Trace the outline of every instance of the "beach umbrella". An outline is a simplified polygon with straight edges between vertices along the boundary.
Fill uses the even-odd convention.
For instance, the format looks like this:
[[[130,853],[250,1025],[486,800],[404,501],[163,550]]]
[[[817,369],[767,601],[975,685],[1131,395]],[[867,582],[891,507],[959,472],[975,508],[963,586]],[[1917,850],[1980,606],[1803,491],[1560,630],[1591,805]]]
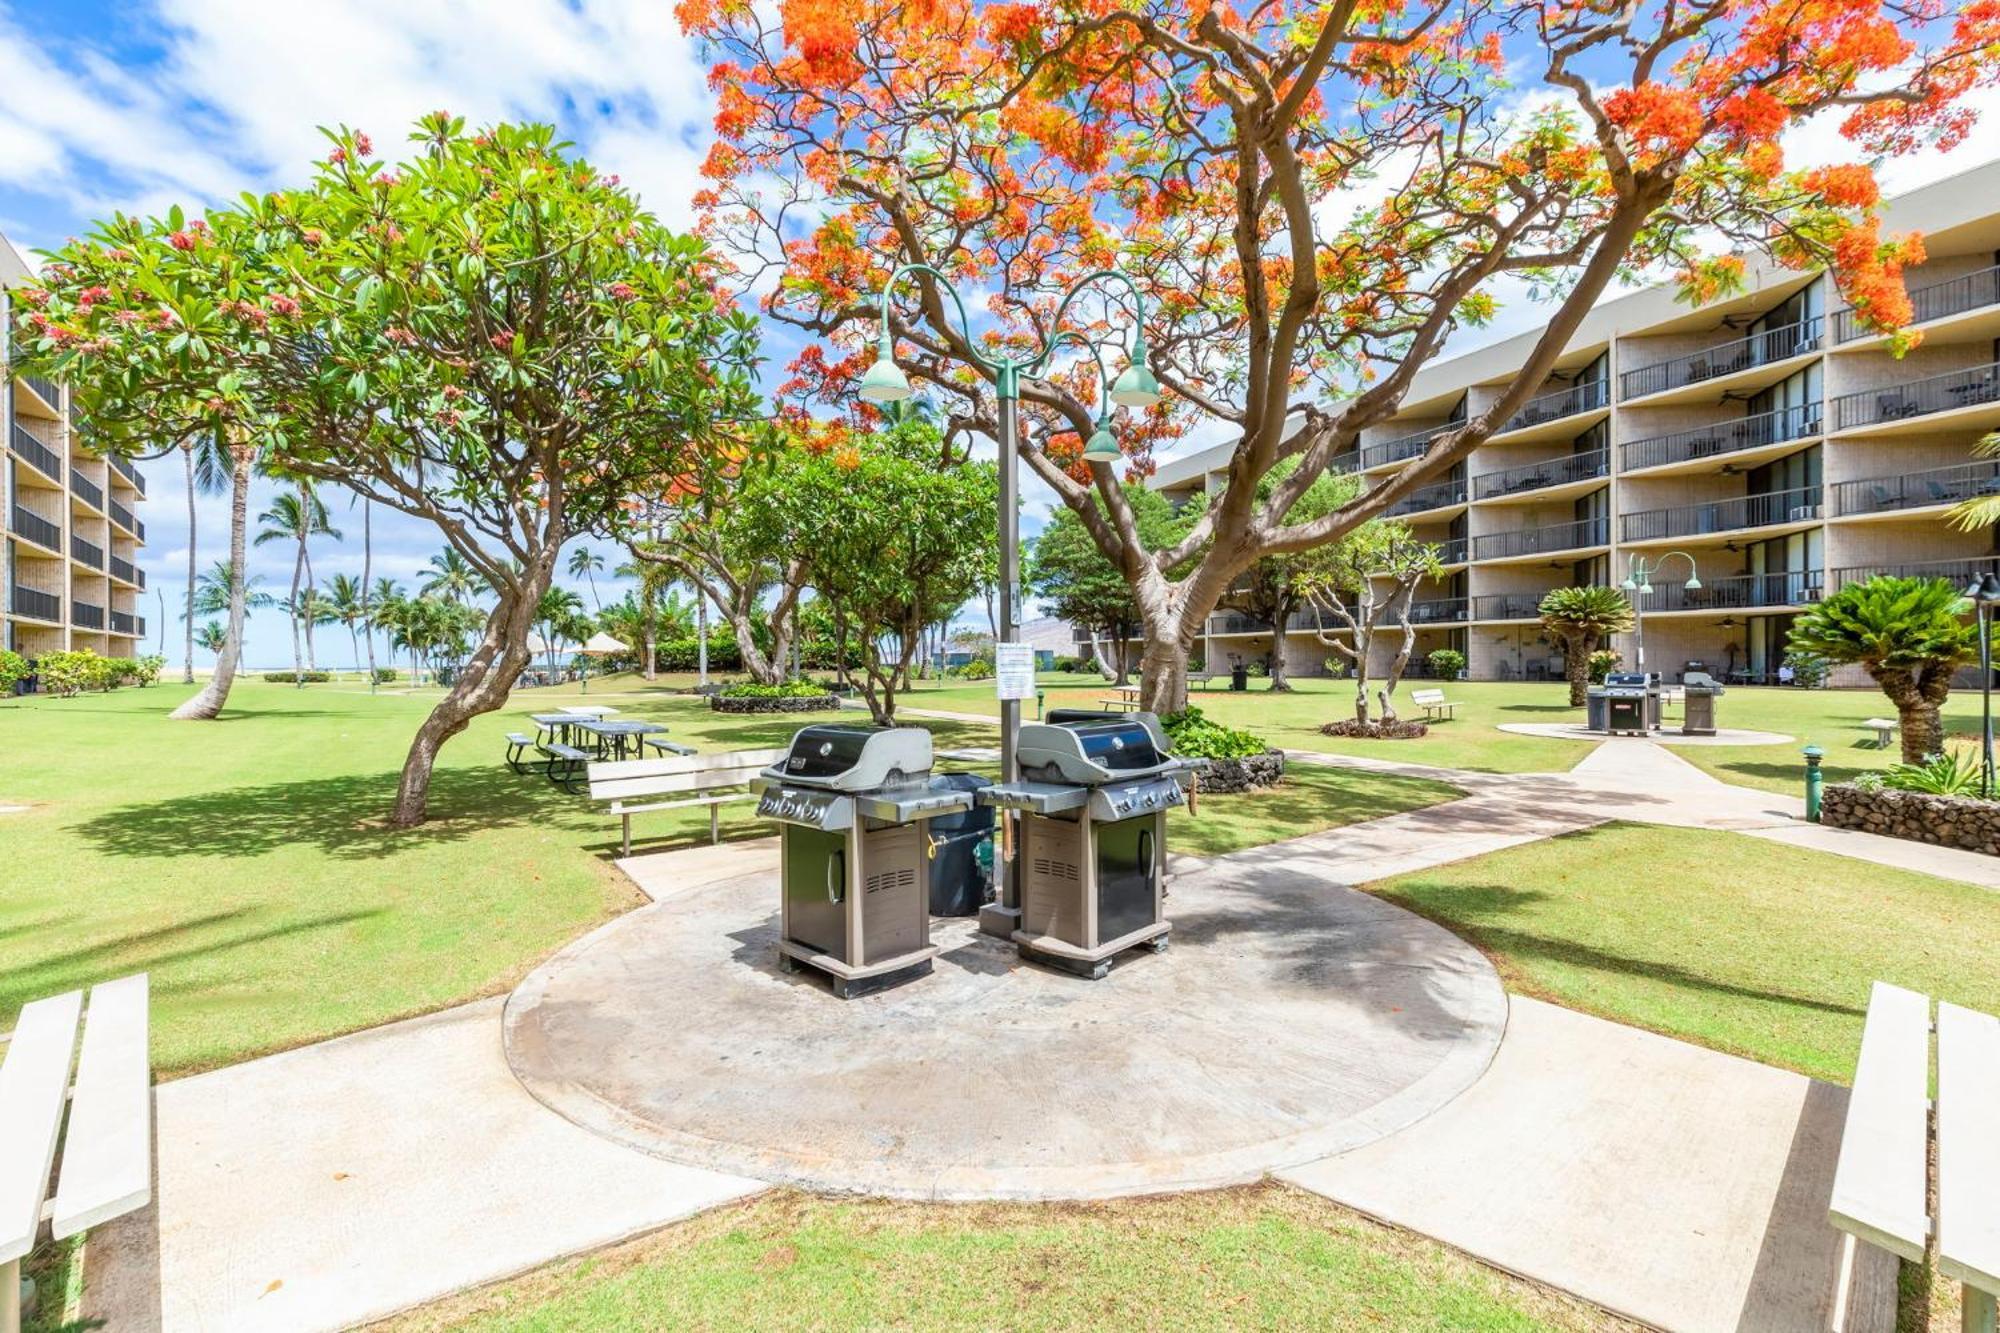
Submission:
[[[599,631],[591,636],[577,651],[580,656],[612,656],[625,654],[631,651],[627,645],[606,633]],[[582,682],[582,692],[587,693],[588,684],[587,663],[586,661]]]

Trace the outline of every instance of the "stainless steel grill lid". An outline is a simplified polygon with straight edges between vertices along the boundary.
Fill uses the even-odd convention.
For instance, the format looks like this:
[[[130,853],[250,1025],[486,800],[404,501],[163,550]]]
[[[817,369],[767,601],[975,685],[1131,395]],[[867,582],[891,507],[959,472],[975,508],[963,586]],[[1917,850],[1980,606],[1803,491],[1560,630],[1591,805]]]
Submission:
[[[1147,717],[1136,714],[1115,718],[1065,718],[1056,722],[1022,724],[1016,746],[1016,757],[1024,775],[1090,787],[1177,770],[1181,763],[1167,755]]]
[[[789,784],[847,792],[865,791],[928,775],[934,762],[931,733],[920,727],[881,728],[846,725],[816,725],[797,731],[785,760],[764,771],[766,777]]]

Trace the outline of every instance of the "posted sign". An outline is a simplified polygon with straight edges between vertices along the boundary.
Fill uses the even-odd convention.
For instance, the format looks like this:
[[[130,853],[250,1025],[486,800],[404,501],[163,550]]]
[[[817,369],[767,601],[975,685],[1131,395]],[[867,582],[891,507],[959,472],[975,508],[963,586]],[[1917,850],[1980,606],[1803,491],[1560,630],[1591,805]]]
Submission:
[[[1003,700],[1026,700],[1035,697],[1035,662],[1033,646],[1023,643],[1000,643],[995,645],[995,674],[996,698]]]

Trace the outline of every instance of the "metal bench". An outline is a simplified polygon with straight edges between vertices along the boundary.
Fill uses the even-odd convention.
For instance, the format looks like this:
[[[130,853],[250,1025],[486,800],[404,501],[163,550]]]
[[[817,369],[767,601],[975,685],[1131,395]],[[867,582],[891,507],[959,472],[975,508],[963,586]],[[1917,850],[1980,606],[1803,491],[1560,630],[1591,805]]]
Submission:
[[[1898,721],[1893,719],[1871,718],[1862,724],[1875,732],[1875,748],[1885,749],[1892,743],[1899,725]]]
[[[1447,700],[1442,689],[1419,689],[1411,692],[1412,702],[1423,709],[1427,721],[1445,720],[1455,718],[1455,703]]]
[[[1912,1262],[1923,1263],[1933,1229],[1927,1201],[1931,1180],[1931,1002],[1926,995],[1878,981],[1873,985],[1831,1193],[1829,1220],[1836,1229]],[[2000,1278],[2000,1120],[2000,1019],[1944,1002],[1937,1015],[1936,1234],[1939,1274],[1963,1284],[1964,1328],[1970,1333],[1994,1333]]]
[[[590,799],[609,803],[607,812],[621,817],[621,855],[631,856],[631,818],[634,814],[703,806],[708,807],[712,842],[719,842],[719,807],[726,802],[753,798],[746,785],[765,768],[782,761],[789,751],[781,748],[592,763],[586,768]]]
[[[536,738],[517,732],[509,732],[506,737],[507,745],[505,761],[511,770],[517,774],[524,774],[532,767],[546,767],[546,761],[537,764],[525,758],[530,750],[540,750]]]
[[[550,781],[572,794],[578,794],[587,767],[594,759],[590,753],[566,744],[550,741],[541,744],[539,748],[549,758],[546,773]]]
[[[21,1326],[20,1262],[35,1246],[45,1220],[58,1241],[145,1206],[152,1199],[152,1094],[148,1047],[148,977],[143,973],[92,986],[79,1057],[76,1036],[85,1008],[82,990],[31,1002],[22,1008],[0,1072],[0,1329],[12,1333]],[[58,1184],[52,1199],[47,1192],[53,1170]]]

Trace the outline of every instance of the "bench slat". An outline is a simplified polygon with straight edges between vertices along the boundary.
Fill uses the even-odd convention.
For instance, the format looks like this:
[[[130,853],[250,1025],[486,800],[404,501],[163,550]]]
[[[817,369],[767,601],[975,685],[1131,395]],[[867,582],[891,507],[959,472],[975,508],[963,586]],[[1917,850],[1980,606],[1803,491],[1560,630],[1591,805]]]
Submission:
[[[1925,995],[1878,981],[1873,985],[1835,1173],[1829,1215],[1832,1226],[1914,1262],[1922,1262],[1929,1230],[1926,1196],[1928,1169],[1930,999]]]
[[[1984,1291],[2000,1295],[2000,1018],[1941,1002],[1938,1015],[1938,1233],[1940,1273]]]
[[[762,771],[762,765],[731,770],[727,769],[704,773],[670,774],[646,777],[605,780],[594,775],[590,777],[589,793],[592,800],[620,800],[745,785]]]
[[[0,1072],[0,1265],[27,1255],[37,1234],[64,1109],[83,993],[76,991],[32,1002],[22,1008]]]
[[[91,990],[68,1130],[65,1136],[52,1224],[54,1238],[61,1239],[143,1206],[150,1200],[152,1135],[148,1027],[149,978],[143,973],[94,986]]]

